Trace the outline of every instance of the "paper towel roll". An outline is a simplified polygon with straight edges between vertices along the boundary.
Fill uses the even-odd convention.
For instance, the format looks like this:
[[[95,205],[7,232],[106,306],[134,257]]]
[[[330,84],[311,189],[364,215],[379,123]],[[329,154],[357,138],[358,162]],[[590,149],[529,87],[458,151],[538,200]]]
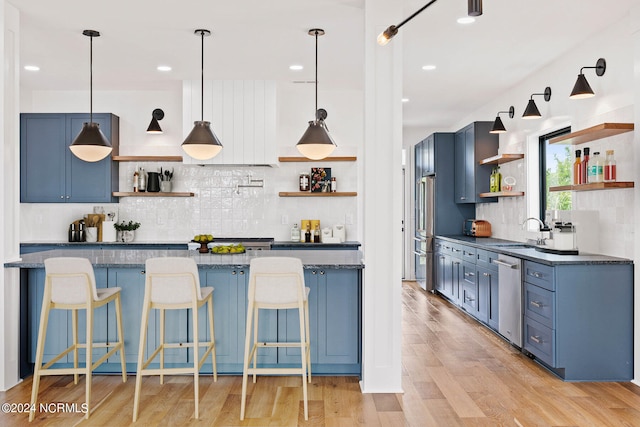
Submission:
[[[105,221],[103,222],[102,223],[102,241],[105,242],[115,242],[116,240],[116,231],[114,227],[115,221]]]

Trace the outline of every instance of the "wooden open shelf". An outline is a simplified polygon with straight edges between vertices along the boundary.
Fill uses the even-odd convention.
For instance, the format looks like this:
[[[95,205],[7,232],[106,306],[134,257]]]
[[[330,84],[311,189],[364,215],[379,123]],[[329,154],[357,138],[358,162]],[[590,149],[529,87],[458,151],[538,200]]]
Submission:
[[[608,189],[629,188],[634,188],[634,182],[602,182],[600,183],[592,183],[577,185],[571,185],[551,187],[549,189],[550,192],[565,191],[583,191],[604,190]]]
[[[183,156],[113,156],[113,161],[119,161],[123,162],[128,161],[144,161],[165,162],[183,162]]]
[[[608,137],[632,131],[634,130],[634,123],[604,123],[585,129],[556,137],[549,140],[550,145],[558,143],[576,145],[581,144]]]
[[[479,197],[483,198],[498,197],[511,197],[524,196],[525,193],[520,191],[502,191],[500,192],[495,192],[481,193],[480,192]]]
[[[501,154],[492,157],[480,160],[478,164],[482,165],[497,164],[501,164],[517,160],[524,158],[524,154]]]
[[[114,192],[111,194],[115,197],[194,197],[195,194],[192,192]]]
[[[343,161],[356,161],[358,157],[354,156],[341,156],[329,157],[319,160],[315,160],[309,159],[305,157],[299,156],[290,156],[288,157],[278,157],[278,162],[319,162],[326,161],[330,162]]]
[[[357,192],[279,192],[279,197],[353,197],[357,196]]]

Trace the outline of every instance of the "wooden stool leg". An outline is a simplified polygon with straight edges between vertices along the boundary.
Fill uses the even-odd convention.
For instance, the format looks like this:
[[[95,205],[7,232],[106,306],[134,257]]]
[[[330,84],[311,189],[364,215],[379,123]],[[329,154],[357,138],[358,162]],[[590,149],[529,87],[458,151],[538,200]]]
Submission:
[[[250,299],[247,313],[248,313],[245,336],[245,343],[243,363],[243,379],[242,383],[241,406],[240,420],[244,420],[245,412],[246,401],[247,385],[248,376],[249,360],[249,356],[251,349],[251,336],[253,316],[254,310],[253,306],[253,302]]]
[[[120,292],[118,292],[115,301],[116,320],[117,326],[118,342],[121,362],[123,382],[126,382],[127,378],[126,359],[125,355],[124,340],[123,326],[122,319],[121,296]]]
[[[253,323],[254,327],[252,352],[254,373],[253,374],[253,383],[256,383],[256,377],[257,375],[255,371],[257,367],[257,360],[258,352],[257,345],[259,325],[259,315],[260,313],[259,308],[255,307],[254,310],[254,318]],[[255,349],[255,353],[253,353],[254,347]]]
[[[306,300],[304,304],[305,312],[306,334],[305,338],[307,349],[307,362],[308,382],[311,383],[311,363],[310,340],[310,332],[309,311],[308,300]]]
[[[94,315],[92,302],[87,302],[86,315],[87,322],[86,329],[86,402],[87,410],[85,418],[88,419],[91,412],[91,394],[92,372],[93,331],[93,325]],[[87,297],[91,299],[91,296]]]
[[[194,419],[199,419],[199,347],[198,324],[198,308],[195,302],[192,308],[193,340],[193,347],[194,351],[193,360],[194,391],[195,411]]]
[[[160,352],[160,384],[164,384],[164,377],[163,373],[164,367],[165,338],[165,309],[159,309],[160,323],[159,344],[161,349]]]
[[[74,369],[78,370],[78,310],[72,308],[72,329],[73,353],[73,365]],[[79,376],[76,371],[74,374],[74,384],[77,385],[78,383]]]
[[[139,347],[136,380],[134,398],[133,423],[137,420],[142,378],[142,372],[144,361],[144,351],[146,343],[146,339],[148,323],[148,318],[150,310],[148,296],[145,294],[141,323]]]
[[[307,375],[306,371],[307,363],[307,356],[306,352],[307,348],[306,337],[306,317],[304,307],[304,303],[300,303],[298,308],[299,312],[300,339],[301,361],[302,385],[303,389],[304,411],[305,420],[308,420],[308,407],[307,384]]]
[[[42,367],[44,348],[48,323],[48,319],[50,312],[50,292],[48,284],[46,284],[41,313],[36,351],[36,357],[32,384],[31,405],[31,410],[29,414],[29,422],[33,421],[35,414],[35,410],[39,388],[40,376],[40,371]]]
[[[217,366],[216,357],[215,334],[215,327],[213,305],[213,298],[211,294],[209,300],[207,304],[208,308],[209,325],[210,333],[210,340],[212,344],[212,352],[211,350],[212,358],[212,366],[213,372],[214,382],[217,382]]]

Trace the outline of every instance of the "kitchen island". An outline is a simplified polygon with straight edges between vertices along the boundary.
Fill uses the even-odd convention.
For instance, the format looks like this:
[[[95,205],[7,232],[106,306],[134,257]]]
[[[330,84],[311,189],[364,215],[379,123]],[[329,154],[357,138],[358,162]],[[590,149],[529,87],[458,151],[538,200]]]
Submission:
[[[526,354],[563,379],[570,381],[630,381],[633,377],[633,260],[597,254],[560,255],[541,252],[524,243],[492,238],[480,238],[465,236],[438,236],[434,243],[435,291],[487,326],[512,342]],[[513,316],[520,323],[505,325],[502,321]],[[505,295],[515,296],[506,299]]]
[[[21,272],[21,365],[20,372],[22,377],[29,375],[33,367],[44,284],[44,259],[52,257],[81,257],[89,259],[94,267],[97,287],[120,287],[122,291],[123,321],[125,332],[125,352],[128,372],[135,373],[138,351],[141,314],[144,294],[144,263],[147,258],[176,256],[193,258],[198,264],[201,286],[214,286],[214,314],[218,372],[224,374],[240,374],[242,370],[249,270],[250,260],[255,257],[288,256],[300,258],[303,262],[306,286],[311,289],[309,297],[312,370],[313,374],[348,375],[361,375],[362,271],[364,267],[361,251],[328,250],[250,251],[243,254],[201,254],[196,251],[156,249],[146,250],[109,250],[58,249],[22,255],[22,260],[5,264],[5,268],[19,268]],[[298,313],[289,309],[261,313],[260,337],[269,340],[293,341],[298,339]],[[45,362],[68,346],[71,339],[71,314],[54,310],[50,316],[45,356]],[[166,313],[166,340],[183,343],[192,332],[191,318],[186,311]],[[261,350],[257,360],[265,366],[285,366],[299,363],[299,355],[294,348],[272,349]],[[94,341],[115,340],[115,315],[112,307],[102,308],[96,311]],[[172,352],[167,351],[165,359],[168,365],[179,366],[193,361],[192,349]],[[158,338],[158,320],[153,312],[149,330],[149,349]],[[120,371],[118,357],[114,357],[101,366],[98,372],[110,373]],[[80,336],[84,334],[84,313],[80,313]],[[201,316],[202,322],[198,329],[206,333],[205,316]],[[211,363],[203,365],[202,372],[212,372]],[[94,357],[104,354],[102,349],[95,349]]]

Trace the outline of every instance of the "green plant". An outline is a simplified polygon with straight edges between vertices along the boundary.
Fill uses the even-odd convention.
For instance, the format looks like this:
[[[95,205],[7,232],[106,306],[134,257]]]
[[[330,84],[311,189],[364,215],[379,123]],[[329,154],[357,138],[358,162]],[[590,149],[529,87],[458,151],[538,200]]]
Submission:
[[[120,223],[116,223],[114,224],[114,228],[118,231],[124,231],[135,230],[139,228],[141,224],[138,222],[129,221],[127,224],[124,220]]]

